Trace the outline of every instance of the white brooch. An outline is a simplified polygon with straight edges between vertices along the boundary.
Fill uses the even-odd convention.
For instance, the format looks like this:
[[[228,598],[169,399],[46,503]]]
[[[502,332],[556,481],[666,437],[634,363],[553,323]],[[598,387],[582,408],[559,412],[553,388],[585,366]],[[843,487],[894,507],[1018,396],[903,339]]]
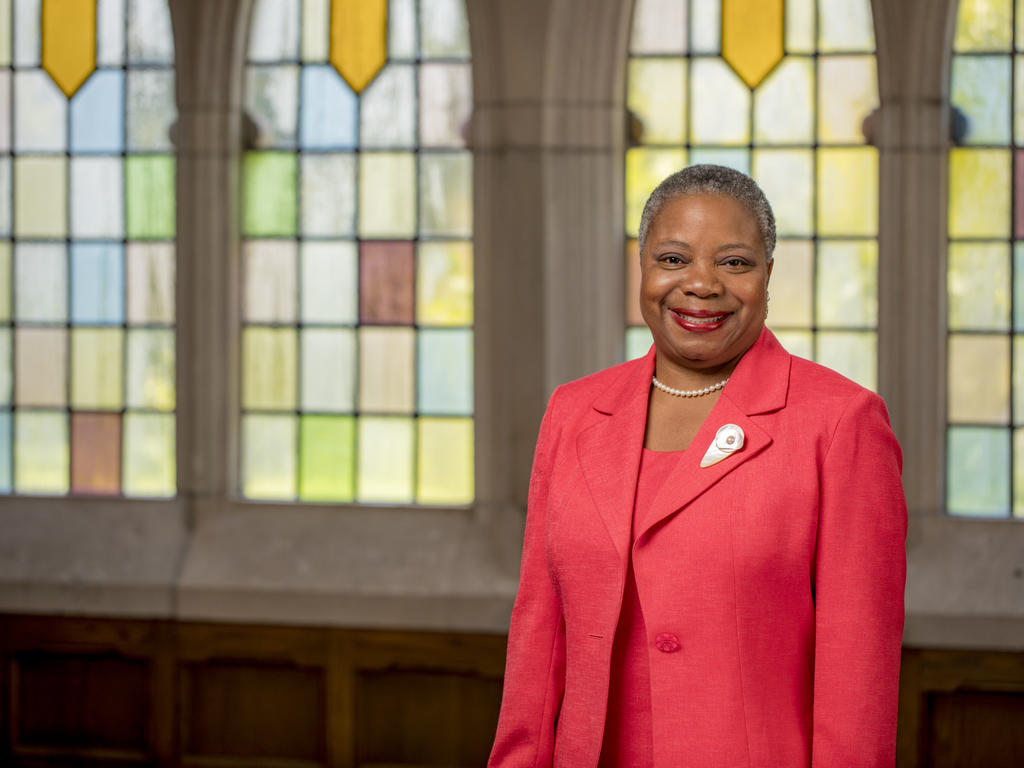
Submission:
[[[744,444],[744,434],[742,429],[734,424],[726,424],[719,428],[712,442],[700,463],[700,467],[710,467],[742,448]]]

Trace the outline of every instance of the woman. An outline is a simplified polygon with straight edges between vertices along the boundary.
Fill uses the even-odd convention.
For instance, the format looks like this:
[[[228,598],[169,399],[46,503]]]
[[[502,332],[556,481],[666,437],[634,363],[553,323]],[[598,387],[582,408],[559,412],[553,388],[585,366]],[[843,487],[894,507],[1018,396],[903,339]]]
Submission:
[[[531,482],[520,586],[512,619],[502,708],[490,765],[499,768],[802,766],[845,768],[894,765],[897,687],[903,617],[906,511],[900,478],[901,455],[880,397],[824,367],[789,355],[764,327],[775,238],[774,215],[760,188],[742,173],[716,166],[692,166],[665,179],[645,205],[640,228],[642,314],[655,339],[649,355],[559,387],[551,397],[540,431]]]

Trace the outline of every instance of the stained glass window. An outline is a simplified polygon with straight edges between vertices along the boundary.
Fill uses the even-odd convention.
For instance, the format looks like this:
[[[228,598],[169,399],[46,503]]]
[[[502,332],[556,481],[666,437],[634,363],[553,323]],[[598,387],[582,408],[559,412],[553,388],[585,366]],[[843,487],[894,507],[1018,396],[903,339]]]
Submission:
[[[689,164],[714,163],[732,167],[752,175],[764,189],[776,213],[779,239],[771,283],[769,326],[792,353],[817,360],[872,388],[876,382],[878,166],[876,150],[865,142],[862,124],[878,103],[870,0],[635,0],[627,88],[631,125],[626,161],[627,356],[636,357],[646,352],[651,338],[641,318],[637,299],[639,271],[636,237],[642,207],[649,192],[663,177]]]
[[[161,497],[175,494],[174,193],[175,168],[169,130],[175,118],[172,34],[165,0],[0,0],[0,215],[0,492],[51,495],[69,494]]]
[[[467,22],[461,0],[257,0],[249,36],[245,105],[258,127],[258,145],[245,154],[243,190],[243,261],[241,491],[248,498],[312,501],[460,505],[474,499],[471,160],[465,137],[472,103]]]
[[[1024,0],[962,0],[959,4],[951,72],[951,102],[966,119],[966,132],[949,156],[948,233],[948,364],[947,509],[953,515],[1024,518]]]

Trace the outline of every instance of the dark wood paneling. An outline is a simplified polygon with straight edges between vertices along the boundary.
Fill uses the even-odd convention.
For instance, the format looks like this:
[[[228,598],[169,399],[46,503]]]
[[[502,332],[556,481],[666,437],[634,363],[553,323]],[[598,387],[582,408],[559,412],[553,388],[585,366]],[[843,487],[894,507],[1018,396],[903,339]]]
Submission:
[[[1019,768],[1024,765],[1024,693],[961,692],[933,694],[929,697],[930,713],[929,763],[932,768]]]

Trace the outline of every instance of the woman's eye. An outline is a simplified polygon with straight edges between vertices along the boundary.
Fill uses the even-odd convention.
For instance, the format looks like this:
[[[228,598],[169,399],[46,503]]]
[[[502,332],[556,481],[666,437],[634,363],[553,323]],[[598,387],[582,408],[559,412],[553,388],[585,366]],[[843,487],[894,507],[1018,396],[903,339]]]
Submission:
[[[678,255],[670,254],[666,254],[661,257],[661,261],[666,264],[675,265],[682,264],[683,260]]]
[[[737,257],[732,257],[724,261],[724,264],[729,267],[739,267],[746,266],[746,262],[744,259]]]

